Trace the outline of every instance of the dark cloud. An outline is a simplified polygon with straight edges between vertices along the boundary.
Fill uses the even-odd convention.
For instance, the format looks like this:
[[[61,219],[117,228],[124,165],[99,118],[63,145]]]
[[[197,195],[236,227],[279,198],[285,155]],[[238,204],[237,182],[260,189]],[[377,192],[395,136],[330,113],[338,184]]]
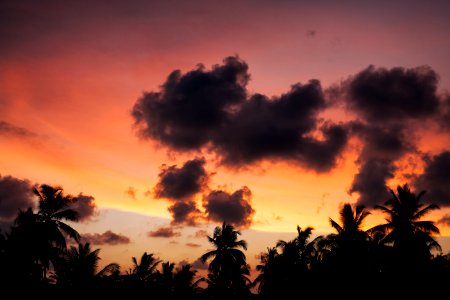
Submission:
[[[197,248],[201,246],[200,244],[192,243],[186,243],[186,246],[194,248]]]
[[[197,269],[198,270],[207,270],[208,268],[208,264],[203,262],[200,258],[196,259],[192,264],[193,268]]]
[[[97,233],[92,234],[88,233],[82,235],[82,240],[86,242],[97,245],[102,245],[106,244],[108,245],[129,244],[131,240],[127,237],[123,235],[115,233],[110,230],[107,231],[101,234]]]
[[[437,221],[438,224],[442,224],[442,225],[450,227],[450,215],[448,214],[445,215]]]
[[[79,195],[73,198],[73,202],[71,208],[77,211],[78,213],[78,219],[80,222],[84,222],[91,221],[97,214],[97,207],[95,203],[95,199],[93,196],[87,195],[83,195],[81,192]]]
[[[246,97],[246,86],[249,79],[248,68],[247,64],[235,57],[229,57],[224,60],[224,65],[216,65],[209,71],[205,71],[203,65],[183,75],[178,69],[169,75],[160,92],[154,92],[146,93],[133,107],[132,114],[139,128],[139,132],[142,136],[151,138],[178,150],[194,150],[205,145],[216,133],[222,125],[231,115],[231,110],[234,105],[244,102]]]
[[[385,182],[393,178],[397,169],[395,162],[406,153],[414,150],[414,146],[405,133],[401,126],[392,125],[386,128],[375,125],[366,125],[356,122],[351,125],[353,133],[360,137],[363,144],[361,152],[358,159],[360,166],[357,174],[355,174],[349,193],[358,192],[359,194],[358,204],[370,207],[377,204],[382,204],[391,197]]]
[[[173,217],[173,224],[182,224],[195,225],[200,213],[195,202],[192,199],[195,195],[203,191],[207,186],[210,176],[204,168],[205,163],[205,159],[193,159],[193,160],[186,161],[180,169],[175,165],[169,167],[163,166],[161,171],[158,176],[159,180],[154,189],[154,193],[157,198],[165,198],[171,202],[171,205],[168,210],[170,211]]]
[[[13,125],[13,124],[0,120],[0,135],[4,135],[22,137],[33,137],[37,135],[27,129]]]
[[[35,205],[33,190],[33,185],[30,181],[26,180],[22,180],[11,176],[0,176],[0,222],[5,224],[3,227],[8,227],[7,225],[12,223],[18,214],[19,210],[24,210],[30,207],[34,207]]]
[[[369,121],[377,122],[396,121],[402,121],[406,119],[421,119],[432,115],[437,112],[439,105],[439,99],[436,93],[438,80],[438,76],[434,70],[426,66],[408,69],[399,67],[390,69],[380,68],[370,66],[350,79],[346,87],[347,97],[347,104],[349,108],[360,113]]]
[[[137,191],[134,187],[130,186],[125,192],[127,195],[133,199],[136,199],[136,195]]]
[[[151,230],[148,234],[149,237],[152,237],[169,238],[181,236],[181,233],[176,231],[171,227],[161,227],[156,230],[152,231]]]
[[[444,151],[434,156],[425,158],[426,165],[425,166],[424,173],[417,177],[414,183],[415,188],[420,191],[425,190],[427,191],[423,199],[430,203],[434,203],[443,206],[450,206],[450,151]]]
[[[210,220],[218,222],[227,222],[239,227],[249,227],[252,222],[254,210],[250,204],[251,196],[251,191],[246,187],[244,187],[231,194],[221,190],[216,190],[211,192],[204,198],[203,203],[207,217]]]
[[[176,202],[167,209],[171,212],[173,219],[171,224],[177,224],[196,225],[197,220],[200,216],[201,213],[194,201],[185,201],[181,202]]]
[[[210,71],[200,67],[183,75],[178,71],[173,72],[162,86],[160,91],[147,93],[135,104],[132,113],[140,136],[158,141],[173,150],[181,151],[198,150],[206,148],[215,152],[224,164],[235,167],[245,165],[265,159],[272,160],[291,160],[304,167],[321,172],[330,170],[345,147],[347,140],[347,132],[344,126],[331,124],[320,127],[317,114],[327,107],[319,80],[312,80],[305,84],[295,84],[288,93],[270,99],[260,93],[247,98],[246,85],[250,77],[247,64],[236,57],[227,57],[222,65],[215,65]],[[320,133],[323,138],[315,138],[315,133]]]
[[[168,167],[163,165],[162,169],[158,176],[159,180],[154,189],[155,196],[158,198],[166,198],[170,200],[182,200],[187,199],[200,192],[208,184],[209,176],[204,167],[205,163],[205,159],[195,159],[187,161],[180,169],[175,165]]]

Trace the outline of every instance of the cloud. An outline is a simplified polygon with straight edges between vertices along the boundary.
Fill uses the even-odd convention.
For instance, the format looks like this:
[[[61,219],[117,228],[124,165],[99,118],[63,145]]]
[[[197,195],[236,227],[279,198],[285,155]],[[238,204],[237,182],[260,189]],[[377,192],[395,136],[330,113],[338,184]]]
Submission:
[[[209,176],[204,167],[205,163],[205,159],[194,159],[187,161],[180,169],[175,165],[168,167],[163,164],[161,171],[158,176],[159,180],[154,189],[155,196],[158,198],[164,198],[172,200],[182,200],[187,199],[200,192],[208,184]]]
[[[230,109],[235,105],[245,101],[246,95],[245,87],[249,79],[248,68],[247,64],[235,57],[229,57],[224,60],[224,65],[214,65],[211,71],[206,71],[202,65],[184,75],[178,70],[174,71],[169,75],[160,92],[148,92],[135,104],[132,113],[139,128],[140,136],[152,138],[175,149],[184,150],[194,150],[206,144],[231,114]]]
[[[78,212],[78,221],[83,222],[87,222],[92,220],[97,214],[97,207],[95,203],[95,199],[93,196],[87,195],[83,195],[81,192],[79,195],[73,198],[73,202],[71,208]]]
[[[37,135],[27,129],[20,127],[14,125],[5,121],[0,120],[0,135],[4,135],[22,137],[28,138],[29,137],[34,137]]]
[[[438,224],[442,224],[442,225],[450,227],[450,215],[448,214],[445,215],[437,221]]]
[[[201,66],[185,74],[175,70],[167,79],[160,91],[146,93],[134,105],[132,112],[139,137],[155,140],[173,150],[180,151],[200,150],[205,148],[215,153],[223,164],[233,167],[247,165],[262,160],[288,160],[318,172],[325,172],[334,167],[347,142],[347,132],[344,126],[330,123],[320,126],[317,114],[327,107],[319,80],[311,80],[305,84],[294,84],[290,91],[280,96],[269,98],[260,94],[249,95],[246,86],[250,77],[247,64],[237,57],[226,57],[222,65],[214,65],[210,71]],[[316,138],[313,134],[319,134],[322,138]]]
[[[197,248],[201,246],[200,244],[192,243],[186,243],[186,246],[190,247]]]
[[[362,149],[357,162],[360,166],[358,172],[354,177],[349,193],[359,192],[358,204],[369,206],[384,203],[390,196],[385,183],[394,177],[398,169],[395,163],[406,154],[416,151],[414,136],[413,132],[419,121],[435,118],[438,114],[440,102],[437,90],[438,76],[434,70],[426,66],[408,69],[399,67],[390,69],[380,68],[369,66],[343,83],[340,92],[335,92],[339,89],[332,90],[334,94],[339,94],[347,109],[357,114],[359,121],[350,122],[351,133],[356,135],[362,143]]]
[[[172,224],[181,224],[192,225],[190,226],[196,225],[197,219],[200,217],[201,213],[194,201],[185,201],[183,202],[177,202],[170,206],[168,209],[172,216],[173,217]]]
[[[205,160],[197,158],[186,162],[179,168],[175,165],[168,167],[163,165],[158,176],[159,180],[154,189],[155,198],[165,198],[170,201],[171,204],[168,209],[173,218],[172,224],[180,224],[195,225],[201,213],[196,204],[191,198],[197,194],[203,191],[207,186],[210,176],[204,168]]]
[[[197,269],[198,270],[207,270],[208,268],[208,264],[203,262],[200,258],[196,259],[192,264],[193,268]]]
[[[28,180],[24,180],[20,179],[10,176],[0,176],[0,222],[11,225],[20,210],[24,210],[30,207],[34,207],[35,205],[33,190],[34,185]]]
[[[199,230],[195,232],[193,236],[195,238],[204,238],[208,236],[208,232],[205,230]]]
[[[207,217],[210,220],[218,222],[227,222],[239,227],[249,227],[253,220],[254,210],[250,204],[251,196],[251,191],[246,187],[244,187],[231,194],[221,190],[216,190],[211,192],[204,198],[203,203]]]
[[[347,87],[347,104],[349,108],[362,114],[367,121],[380,122],[393,121],[395,122],[407,119],[422,119],[426,117],[434,115],[437,111],[439,106],[439,99],[436,93],[437,90],[438,76],[434,70],[427,66],[424,66],[410,69],[398,67],[390,69],[380,68],[376,68],[371,65],[351,78]]]
[[[450,151],[444,151],[432,157],[425,157],[425,163],[426,163],[423,174],[417,177],[414,183],[415,188],[420,191],[423,190],[427,191],[423,198],[428,202],[437,204],[441,206],[450,206],[450,156]]]
[[[366,125],[356,122],[351,125],[353,133],[360,137],[363,144],[361,152],[358,159],[360,166],[357,174],[355,175],[349,191],[350,193],[359,192],[358,204],[370,207],[377,204],[381,204],[390,198],[390,194],[386,184],[388,180],[393,178],[396,170],[395,162],[406,153],[414,150],[414,147],[408,139],[404,129],[400,126],[392,125],[386,128],[375,125]]]
[[[161,227],[154,231],[150,231],[148,234],[149,237],[168,238],[181,236],[181,233],[176,231],[171,227]]]
[[[115,233],[110,230],[107,231],[101,234],[97,233],[92,234],[88,233],[82,235],[82,240],[83,240],[92,244],[99,245],[105,245],[105,244],[109,245],[128,244],[130,243],[130,239],[127,237],[123,235]]]
[[[133,199],[136,199],[136,195],[137,191],[134,187],[130,186],[125,192],[127,195]]]
[[[317,32],[316,30],[309,30],[306,32],[306,36],[309,38],[314,38],[316,36]]]

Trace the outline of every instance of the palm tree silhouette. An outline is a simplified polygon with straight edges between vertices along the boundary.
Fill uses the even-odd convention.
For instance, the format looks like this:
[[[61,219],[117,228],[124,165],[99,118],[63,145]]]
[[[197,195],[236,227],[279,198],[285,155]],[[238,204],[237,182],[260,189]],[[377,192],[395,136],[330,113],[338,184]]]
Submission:
[[[340,211],[340,224],[333,219],[329,218],[330,225],[336,230],[336,233],[328,235],[327,238],[329,244],[327,246],[331,247],[331,251],[328,251],[328,262],[333,270],[342,270],[348,273],[353,273],[355,274],[362,271],[366,268],[373,267],[367,263],[371,260],[369,259],[370,249],[370,239],[368,233],[362,229],[365,218],[371,213],[366,210],[364,206],[359,205],[354,208],[347,202]],[[325,245],[327,243],[321,242]]]
[[[215,249],[207,252],[201,256],[201,261],[206,262],[210,259],[208,281],[209,285],[208,289],[218,297],[228,297],[232,295],[237,296],[248,291],[247,287],[249,282],[247,275],[249,275],[249,268],[246,262],[246,255],[239,249],[247,250],[247,244],[245,240],[238,240],[238,236],[242,233],[238,230],[235,230],[233,226],[224,222],[221,227],[217,226],[214,231],[212,237],[208,236],[208,241],[212,244]]]
[[[66,249],[66,240],[64,234],[72,238],[78,242],[80,238],[80,236],[78,232],[70,226],[63,222],[61,220],[74,221],[78,221],[78,213],[69,207],[73,202],[73,198],[69,195],[64,195],[62,189],[58,187],[54,187],[44,184],[38,189],[34,187],[34,193],[39,197],[39,208],[37,214],[39,217],[39,221],[45,226],[45,230],[48,235],[48,240],[54,242],[56,246],[62,249]]]
[[[148,283],[146,284],[152,283],[155,277],[156,272],[156,268],[161,261],[154,258],[153,253],[150,253],[144,252],[141,258],[139,264],[136,257],[132,257],[133,269],[129,270],[128,274],[132,281],[141,284]]]
[[[384,234],[383,243],[392,244],[394,249],[397,266],[400,270],[408,271],[421,269],[424,265],[431,257],[431,249],[441,250],[441,247],[432,235],[440,233],[439,229],[435,226],[433,221],[423,221],[420,219],[430,212],[440,208],[435,204],[425,205],[420,201],[426,191],[420,192],[417,196],[411,191],[407,184],[397,187],[397,194],[391,189],[392,198],[385,202],[384,206],[377,205],[375,209],[382,211],[387,215],[385,224],[378,225],[370,229],[370,232],[374,233],[378,232]]]
[[[108,264],[101,271],[97,272],[98,267],[98,263],[100,259],[99,255],[100,249],[96,249],[92,251],[89,243],[84,243],[86,244],[79,243],[77,247],[72,247],[65,252],[67,253],[63,256],[63,260],[57,273],[58,284],[64,285],[81,286],[91,285],[103,277],[116,272],[120,271],[120,266],[115,263]]]

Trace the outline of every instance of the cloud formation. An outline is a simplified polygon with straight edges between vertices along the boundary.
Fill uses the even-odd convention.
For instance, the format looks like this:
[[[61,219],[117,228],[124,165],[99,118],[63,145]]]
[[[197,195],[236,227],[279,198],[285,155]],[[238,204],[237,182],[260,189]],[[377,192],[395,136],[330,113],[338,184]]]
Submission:
[[[405,131],[401,126],[391,126],[386,128],[378,125],[365,125],[361,123],[352,123],[352,132],[359,137],[363,144],[358,160],[360,166],[357,174],[355,175],[349,191],[350,193],[359,192],[358,204],[370,207],[374,205],[383,203],[391,197],[385,184],[388,180],[393,178],[396,170],[395,162],[406,153],[413,150],[414,147],[407,138]]]
[[[71,209],[73,209],[78,212],[78,221],[83,222],[87,222],[92,220],[97,214],[97,207],[95,203],[95,199],[93,196],[87,195],[80,193],[77,197],[73,197],[73,201],[71,207]]]
[[[33,190],[34,185],[28,180],[24,180],[20,179],[10,176],[0,176],[0,222],[7,224],[12,224],[17,215],[20,210],[24,210],[30,207],[34,207],[35,205]]]
[[[357,114],[360,120],[351,122],[350,126],[352,133],[358,137],[362,143],[362,148],[358,160],[360,167],[352,182],[349,193],[359,192],[358,204],[369,206],[383,203],[390,197],[385,183],[394,177],[397,170],[396,162],[407,153],[416,151],[414,136],[411,133],[417,122],[436,117],[439,111],[440,101],[437,91],[438,76],[434,70],[426,66],[408,69],[399,67],[390,69],[380,68],[370,66],[342,83],[341,98],[347,109]]]
[[[0,120],[0,135],[4,135],[22,137],[33,137],[37,135],[27,129],[20,127],[17,126],[5,121]]]
[[[205,230],[201,230],[203,229],[196,231],[193,236],[195,238],[203,238],[207,237],[209,233]]]
[[[398,122],[407,119],[422,119],[426,117],[434,115],[437,111],[439,106],[439,98],[436,92],[437,90],[438,76],[434,70],[427,66],[424,66],[410,69],[398,67],[390,69],[382,68],[377,68],[371,65],[353,77],[347,87],[347,104],[350,109],[359,112],[366,120],[379,123],[381,121]]]
[[[205,148],[213,151],[220,159],[223,164],[234,167],[246,165],[262,160],[287,160],[292,161],[306,168],[321,172],[327,171],[334,167],[347,142],[347,132],[344,126],[330,123],[320,126],[317,114],[327,107],[319,80],[311,80],[305,84],[294,84],[289,92],[272,98],[259,94],[249,96],[246,87],[250,77],[247,64],[237,57],[226,57],[221,65],[214,65],[210,71],[201,66],[185,74],[175,71],[170,74],[160,91],[145,93],[134,105],[132,113],[140,137],[153,139],[173,150],[180,151],[200,150]],[[318,132],[323,138],[313,137]]]
[[[128,244],[130,243],[130,239],[127,237],[123,235],[115,233],[110,230],[107,231],[101,234],[97,233],[92,234],[88,233],[82,235],[82,239],[84,242],[88,242],[92,244],[99,245],[105,245],[105,244],[109,245]]]
[[[442,224],[442,225],[450,227],[450,215],[448,214],[445,215],[437,221],[438,224]]]
[[[173,218],[172,220],[172,224],[184,224],[193,226],[196,225],[198,219],[201,213],[194,201],[184,201],[180,202],[176,202],[168,208],[169,212],[171,213]]]
[[[201,246],[200,244],[192,243],[186,243],[186,246],[189,247],[193,248],[197,248]]]
[[[169,238],[181,236],[181,233],[177,231],[176,231],[171,227],[161,227],[153,231],[148,232],[148,236],[151,237],[165,238]]]
[[[125,191],[125,195],[126,193],[130,198],[135,199],[136,199],[137,188],[136,190],[135,188],[131,186]]]
[[[167,167],[168,166],[163,165],[161,171],[158,176],[159,180],[154,189],[154,193],[157,198],[164,198],[175,201],[187,199],[202,191],[207,184],[209,179],[209,176],[204,167],[205,163],[205,159],[195,159],[187,161],[180,169],[175,165]]]
[[[199,158],[187,161],[179,168],[175,165],[168,167],[164,165],[158,175],[159,179],[154,189],[154,194],[156,198],[166,198],[171,204],[168,210],[171,212],[173,219],[172,224],[182,224],[195,225],[196,221],[199,216],[200,212],[196,204],[192,199],[195,195],[203,191],[207,186],[210,176],[204,168],[205,160]]]
[[[428,191],[424,196],[424,200],[430,203],[434,203],[446,207],[450,206],[450,151],[444,151],[434,156],[425,158],[426,166],[425,164],[424,173],[417,177],[413,184],[419,191],[424,190]]]
[[[216,190],[211,192],[204,198],[203,203],[207,219],[217,222],[224,222],[230,223],[238,227],[249,227],[252,222],[254,212],[255,212],[250,203],[251,199],[251,193],[250,188],[244,187],[231,194],[221,190]]]

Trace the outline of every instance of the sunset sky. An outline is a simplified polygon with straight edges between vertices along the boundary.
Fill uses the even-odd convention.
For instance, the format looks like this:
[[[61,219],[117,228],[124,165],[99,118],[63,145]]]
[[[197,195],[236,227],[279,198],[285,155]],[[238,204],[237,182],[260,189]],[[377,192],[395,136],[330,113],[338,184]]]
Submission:
[[[101,250],[102,263],[118,262],[124,272],[130,266],[132,257],[148,251],[165,260],[193,262],[209,248],[205,236],[225,218],[243,230],[243,238],[249,242],[248,261],[254,269],[257,254],[281,239],[294,238],[296,226],[314,226],[316,235],[333,232],[327,218],[338,219],[339,208],[346,202],[362,204],[369,208],[388,199],[387,187],[408,183],[415,190],[427,190],[424,201],[440,204],[441,210],[427,216],[438,223],[444,252],[450,251],[450,5],[448,1],[162,1],[0,1],[0,223],[10,223],[17,210],[32,204],[33,199],[19,201],[12,194],[30,197],[22,187],[43,183],[61,186],[65,192],[80,198],[81,222],[73,225],[88,240]],[[383,221],[383,216],[375,212],[367,218],[366,228]]]

